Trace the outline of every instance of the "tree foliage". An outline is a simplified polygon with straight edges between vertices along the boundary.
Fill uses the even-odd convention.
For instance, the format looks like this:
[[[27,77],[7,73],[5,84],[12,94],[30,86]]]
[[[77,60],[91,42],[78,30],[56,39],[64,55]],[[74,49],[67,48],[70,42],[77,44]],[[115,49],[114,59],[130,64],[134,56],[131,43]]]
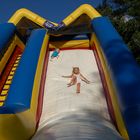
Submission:
[[[107,16],[110,18],[113,24],[117,30],[123,38],[125,42],[132,51],[137,61],[140,63],[140,9],[139,11],[140,5],[140,0],[114,0],[113,2],[119,5],[118,8],[113,9],[110,5],[109,5],[107,0],[104,0],[103,4],[98,7],[98,9],[102,15]]]

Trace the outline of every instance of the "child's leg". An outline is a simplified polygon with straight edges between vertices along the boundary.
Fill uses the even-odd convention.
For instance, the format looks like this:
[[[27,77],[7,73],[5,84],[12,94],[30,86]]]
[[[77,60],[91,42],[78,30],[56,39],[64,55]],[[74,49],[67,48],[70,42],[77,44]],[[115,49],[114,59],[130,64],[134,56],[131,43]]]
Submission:
[[[58,60],[59,56],[59,54],[57,57]]]
[[[76,84],[76,80],[75,77],[73,77],[70,82],[70,83],[67,84],[68,86],[69,87]]]
[[[52,55],[50,60],[51,62],[54,58]]]
[[[77,86],[76,93],[80,93],[80,88],[81,84],[79,83],[77,83]]]
[[[69,87],[73,85],[75,84],[72,82],[70,83],[69,84],[68,82],[67,87]]]

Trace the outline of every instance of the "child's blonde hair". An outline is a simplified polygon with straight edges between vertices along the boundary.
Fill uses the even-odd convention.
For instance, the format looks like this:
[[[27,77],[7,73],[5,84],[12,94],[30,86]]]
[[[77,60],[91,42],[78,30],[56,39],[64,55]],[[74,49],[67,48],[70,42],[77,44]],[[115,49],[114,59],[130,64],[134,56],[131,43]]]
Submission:
[[[72,73],[74,74],[78,74],[74,71],[77,70],[79,74],[80,70],[79,67],[73,67]]]

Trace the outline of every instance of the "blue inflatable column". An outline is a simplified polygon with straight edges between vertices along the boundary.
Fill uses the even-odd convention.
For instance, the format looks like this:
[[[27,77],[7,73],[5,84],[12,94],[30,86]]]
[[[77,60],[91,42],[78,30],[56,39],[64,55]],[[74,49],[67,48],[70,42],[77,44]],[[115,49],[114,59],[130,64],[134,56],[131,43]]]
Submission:
[[[131,140],[140,140],[140,67],[136,62],[132,54],[128,48],[125,44],[120,36],[107,18],[103,17],[98,17],[100,18],[95,18],[92,22],[93,29],[99,41],[107,61],[113,83],[114,83],[117,90],[117,94],[119,105],[128,133]]]
[[[24,111],[30,108],[32,93],[34,81],[35,76],[38,62],[40,53],[44,39],[44,38],[46,34],[46,30],[44,29],[38,29],[33,31],[27,43],[26,47],[22,56],[18,67],[15,74],[6,100],[4,104],[5,105],[0,108],[0,113],[3,114],[12,114]]]

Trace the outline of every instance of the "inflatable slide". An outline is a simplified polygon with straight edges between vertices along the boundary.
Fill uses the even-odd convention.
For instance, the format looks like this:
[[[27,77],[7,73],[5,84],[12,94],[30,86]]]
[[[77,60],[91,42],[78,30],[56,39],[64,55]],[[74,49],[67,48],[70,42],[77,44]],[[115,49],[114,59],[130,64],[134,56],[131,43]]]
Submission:
[[[0,23],[0,140],[104,140],[139,140],[140,138],[140,78],[140,68],[137,64],[130,51],[107,17],[102,17],[91,5],[85,4],[79,7],[59,24],[49,21],[26,9],[20,9],[9,19],[8,23]]]

